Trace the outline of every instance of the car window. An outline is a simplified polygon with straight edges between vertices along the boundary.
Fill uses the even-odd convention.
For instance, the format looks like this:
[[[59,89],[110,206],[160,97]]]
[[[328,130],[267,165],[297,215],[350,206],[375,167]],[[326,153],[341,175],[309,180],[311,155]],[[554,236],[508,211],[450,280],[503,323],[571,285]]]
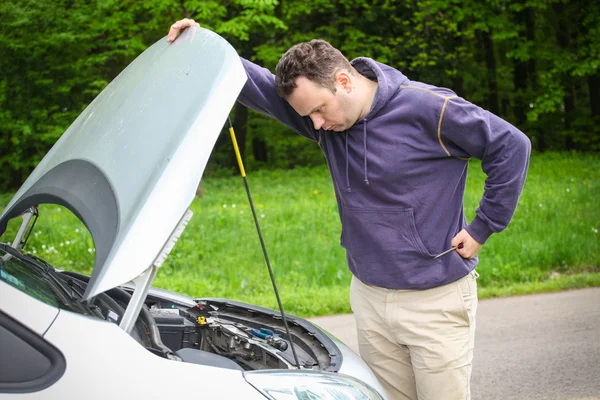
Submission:
[[[64,373],[66,366],[64,357],[59,351],[40,336],[22,325],[17,321],[0,311],[0,358],[0,393],[23,393],[39,391],[51,385],[59,379]]]
[[[77,304],[67,298],[60,287],[55,284],[49,276],[38,268],[32,265],[28,265],[19,259],[14,257],[0,249],[0,280],[33,297],[49,305],[63,309],[76,312],[81,313],[81,307]]]

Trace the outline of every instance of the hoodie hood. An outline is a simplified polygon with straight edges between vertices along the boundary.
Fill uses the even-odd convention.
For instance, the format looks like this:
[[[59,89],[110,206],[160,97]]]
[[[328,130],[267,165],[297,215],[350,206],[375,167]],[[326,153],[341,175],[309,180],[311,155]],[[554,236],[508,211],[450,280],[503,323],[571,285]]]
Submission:
[[[362,118],[368,120],[377,115],[380,110],[387,104],[391,97],[395,95],[400,90],[400,86],[408,81],[408,78],[400,72],[385,65],[377,62],[370,58],[364,57],[360,57],[351,61],[351,65],[362,75],[371,80],[378,82],[378,88],[373,103],[369,112]],[[387,74],[385,70],[390,70]],[[390,74],[391,70],[395,73]]]
[[[34,170],[0,216],[0,235],[6,230],[8,220],[17,217],[29,208],[44,203],[59,204],[69,209],[86,225],[93,239],[96,250],[96,259],[91,279],[84,295],[84,300],[134,279],[153,264],[159,266],[170,249],[166,245],[192,201],[214,144],[246,79],[240,59],[234,49],[219,36],[205,29],[191,28],[184,31],[178,40],[170,44],[163,38],[144,52],[105,88],[67,130]]]

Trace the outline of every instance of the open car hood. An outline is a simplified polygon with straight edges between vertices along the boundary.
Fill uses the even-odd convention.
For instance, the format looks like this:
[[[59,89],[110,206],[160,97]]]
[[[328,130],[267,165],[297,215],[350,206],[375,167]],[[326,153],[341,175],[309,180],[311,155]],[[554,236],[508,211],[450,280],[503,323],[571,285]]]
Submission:
[[[226,41],[211,31],[200,28],[189,28],[171,45],[163,38],[144,52],[102,91],[66,131],[31,174],[0,216],[0,234],[4,233],[9,219],[19,216],[30,207],[45,203],[59,204],[71,210],[90,230],[96,249],[95,266],[84,300],[134,279],[154,263],[192,201],[215,142],[246,80],[246,75],[238,55]]]

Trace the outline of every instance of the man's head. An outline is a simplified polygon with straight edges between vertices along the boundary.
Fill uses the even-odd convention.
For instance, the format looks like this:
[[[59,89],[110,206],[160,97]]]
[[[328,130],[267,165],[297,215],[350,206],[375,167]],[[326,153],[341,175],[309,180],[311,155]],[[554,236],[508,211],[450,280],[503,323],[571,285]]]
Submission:
[[[278,94],[287,101],[301,116],[310,116],[316,129],[343,131],[349,128],[360,118],[364,100],[353,93],[356,83],[360,80],[360,76],[341,52],[323,40],[311,40],[313,41],[298,44],[290,48],[282,57],[276,66],[276,85]]]

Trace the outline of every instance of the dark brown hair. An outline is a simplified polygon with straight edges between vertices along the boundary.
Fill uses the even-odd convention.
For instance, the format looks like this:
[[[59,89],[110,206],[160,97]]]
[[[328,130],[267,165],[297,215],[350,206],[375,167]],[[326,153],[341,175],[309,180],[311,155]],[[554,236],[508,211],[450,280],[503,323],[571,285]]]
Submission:
[[[335,93],[335,89],[334,84],[336,71],[340,69],[346,69],[350,72],[353,72],[353,67],[342,53],[324,40],[314,39],[309,42],[299,43],[288,49],[279,61],[276,67],[276,86],[278,95],[283,98],[287,98],[293,92],[296,87],[295,81],[298,77],[303,76],[316,83],[329,89]]]

